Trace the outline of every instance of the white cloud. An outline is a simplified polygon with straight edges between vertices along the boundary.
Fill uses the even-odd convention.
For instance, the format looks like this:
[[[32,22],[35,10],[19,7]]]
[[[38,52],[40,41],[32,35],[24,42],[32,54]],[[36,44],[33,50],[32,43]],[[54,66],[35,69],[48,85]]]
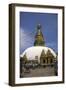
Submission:
[[[21,28],[20,31],[20,50],[24,48],[29,47],[33,42],[32,37],[28,34],[27,30],[25,30]]]

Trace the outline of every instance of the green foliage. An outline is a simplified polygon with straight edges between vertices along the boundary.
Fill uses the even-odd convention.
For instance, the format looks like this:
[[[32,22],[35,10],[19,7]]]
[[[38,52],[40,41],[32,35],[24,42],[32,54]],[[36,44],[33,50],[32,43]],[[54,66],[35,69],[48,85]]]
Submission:
[[[24,54],[23,58],[26,62],[28,60],[26,54]]]

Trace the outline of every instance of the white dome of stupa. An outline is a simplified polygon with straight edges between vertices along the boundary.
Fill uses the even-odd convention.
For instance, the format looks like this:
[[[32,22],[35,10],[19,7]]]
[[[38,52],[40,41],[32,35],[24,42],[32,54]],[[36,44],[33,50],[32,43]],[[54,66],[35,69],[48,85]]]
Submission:
[[[36,60],[35,57],[38,56],[38,61],[40,61],[40,58],[42,50],[44,50],[45,54],[46,54],[48,50],[52,53],[52,54],[56,59],[56,53],[50,48],[43,46],[33,46],[28,48],[19,56],[22,57],[26,54],[28,60]]]

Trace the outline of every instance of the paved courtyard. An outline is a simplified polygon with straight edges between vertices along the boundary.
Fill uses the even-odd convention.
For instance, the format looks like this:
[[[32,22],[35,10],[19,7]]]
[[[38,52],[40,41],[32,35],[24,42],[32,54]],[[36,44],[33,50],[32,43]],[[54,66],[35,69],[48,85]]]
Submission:
[[[32,69],[27,70],[23,73],[22,74],[23,77],[34,77],[47,76],[55,76],[55,71],[54,67],[48,67],[50,66],[46,67],[43,67]]]

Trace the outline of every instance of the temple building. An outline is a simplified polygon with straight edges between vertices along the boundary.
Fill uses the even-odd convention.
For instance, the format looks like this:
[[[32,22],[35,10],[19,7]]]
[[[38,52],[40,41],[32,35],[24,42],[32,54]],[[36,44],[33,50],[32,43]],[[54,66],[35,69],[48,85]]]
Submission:
[[[21,54],[20,59],[23,60],[24,60],[25,64],[27,62],[28,63],[32,63],[30,64],[34,63],[32,64],[37,63],[44,66],[45,65],[46,66],[50,65],[50,66],[54,64],[55,60],[57,60],[57,56],[55,52],[53,51],[54,50],[48,47],[46,47],[45,43],[45,39],[42,33],[42,29],[41,31],[42,28],[40,24],[38,24],[36,29],[36,33],[35,37],[34,46],[28,48]]]

